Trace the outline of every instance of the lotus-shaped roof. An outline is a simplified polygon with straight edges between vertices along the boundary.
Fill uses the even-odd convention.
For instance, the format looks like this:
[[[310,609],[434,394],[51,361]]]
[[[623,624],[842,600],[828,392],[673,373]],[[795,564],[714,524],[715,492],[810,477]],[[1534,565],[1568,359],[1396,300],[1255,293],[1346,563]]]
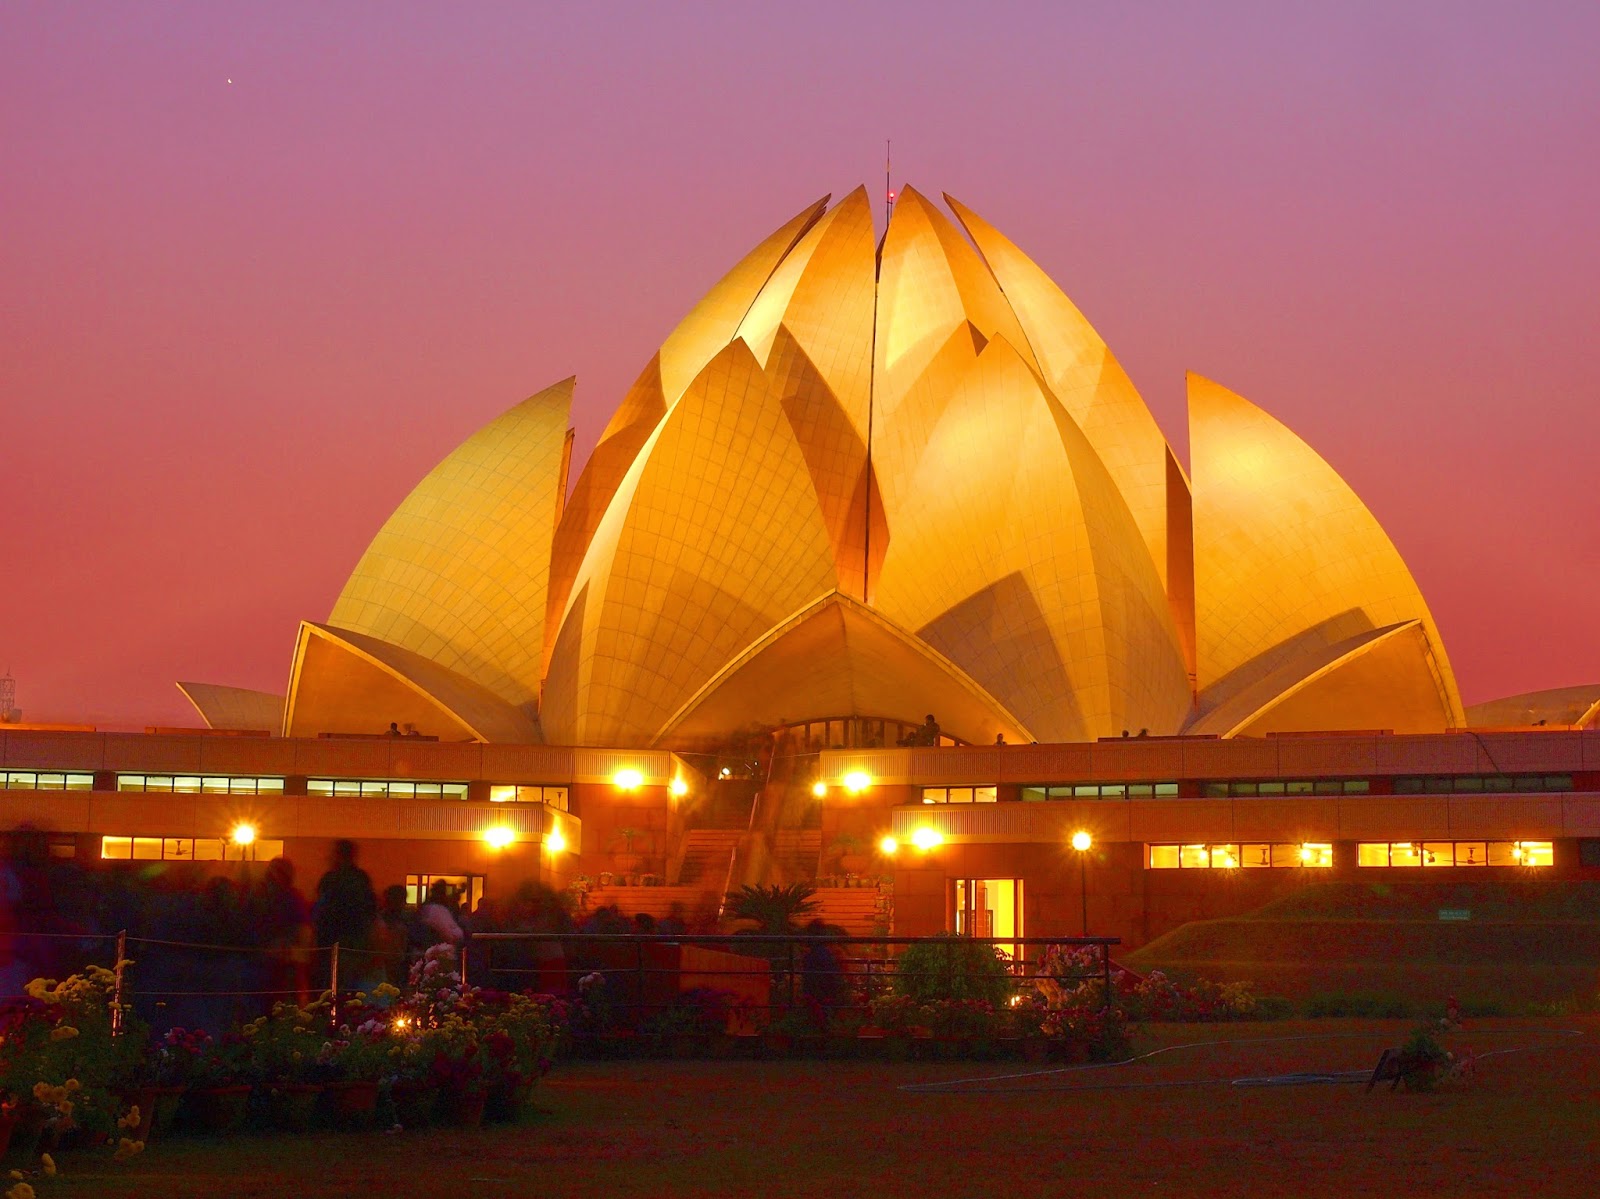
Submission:
[[[852,715],[918,720],[932,710],[947,732],[968,740],[1079,741],[1126,732],[1238,734],[1345,728],[1427,731],[1462,725],[1462,707],[1436,626],[1404,562],[1370,512],[1323,459],[1260,408],[1196,375],[1189,382],[1193,486],[1129,378],[1085,317],[1036,264],[982,218],[946,196],[954,220],[907,187],[879,243],[865,189],[806,207],[738,262],[666,339],[621,403],[568,494],[570,379],[532,397],[476,433],[424,479],[377,534],[325,622],[301,628],[283,720],[284,732],[373,731],[395,717],[437,736],[642,746],[692,743],[746,726]]]

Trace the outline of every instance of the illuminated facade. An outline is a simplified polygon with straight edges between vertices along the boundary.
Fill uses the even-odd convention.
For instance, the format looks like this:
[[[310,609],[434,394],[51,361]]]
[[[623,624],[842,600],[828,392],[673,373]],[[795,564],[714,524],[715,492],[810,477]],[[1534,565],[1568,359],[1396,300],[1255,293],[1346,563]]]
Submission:
[[[1207,894],[1220,870],[1248,897],[1325,870],[1586,868],[1579,842],[1600,835],[1600,735],[1576,731],[1600,720],[1600,687],[1520,696],[1466,712],[1438,630],[1413,577],[1379,523],[1328,463],[1266,412],[1206,378],[1189,377],[1190,471],[1186,472],[1110,349],[1054,281],[989,223],[946,196],[953,219],[908,187],[878,240],[865,190],[807,206],[738,262],[659,346],[570,486],[572,379],[531,396],[471,436],[424,478],[376,534],[325,620],[300,625],[284,696],[210,684],[180,684],[211,730],[258,735],[150,737],[6,732],[0,773],[79,779],[72,787],[7,785],[0,809],[72,840],[73,853],[133,860],[229,861],[228,822],[249,818],[263,845],[312,850],[339,834],[372,839],[406,880],[449,874],[556,880],[649,877],[631,903],[714,896],[726,882],[889,873],[890,861],[858,850],[895,838],[896,922],[904,931],[977,930],[997,911],[1015,932],[1064,930],[1051,879],[1095,859],[1128,883],[1101,917],[1107,929],[1140,940],[1172,922],[1161,895]],[[1470,726],[1538,726],[1503,762]],[[1089,832],[1093,849],[1062,851],[1071,832]]]

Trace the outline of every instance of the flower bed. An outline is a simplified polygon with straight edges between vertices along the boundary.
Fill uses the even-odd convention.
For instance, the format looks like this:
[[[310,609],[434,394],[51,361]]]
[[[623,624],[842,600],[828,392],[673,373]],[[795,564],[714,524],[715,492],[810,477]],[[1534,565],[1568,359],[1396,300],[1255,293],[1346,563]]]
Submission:
[[[0,1126],[11,1161],[38,1162],[43,1177],[56,1169],[48,1148],[110,1143],[119,1161],[137,1153],[176,1116],[194,1130],[222,1135],[246,1123],[296,1132],[314,1123],[360,1129],[380,1118],[407,1125],[436,1121],[466,1124],[517,1117],[536,1081],[548,1070],[566,1029],[566,1004],[549,996],[495,992],[463,985],[450,950],[440,947],[416,963],[405,992],[384,984],[370,995],[324,996],[305,1007],[286,1003],[218,1039],[198,1030],[173,1029],[158,1038],[115,1001],[118,971],[93,967],[62,982],[34,980],[25,998],[0,1003]]]

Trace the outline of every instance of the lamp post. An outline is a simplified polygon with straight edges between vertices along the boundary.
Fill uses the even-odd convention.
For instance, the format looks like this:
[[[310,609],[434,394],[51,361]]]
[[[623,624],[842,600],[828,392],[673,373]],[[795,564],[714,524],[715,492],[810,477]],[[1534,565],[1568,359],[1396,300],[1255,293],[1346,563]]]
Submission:
[[[1087,854],[1093,843],[1090,833],[1084,830],[1079,830],[1072,835],[1071,842],[1072,848],[1080,854],[1080,883],[1082,926],[1082,935],[1087,937],[1087,891],[1086,876]]]

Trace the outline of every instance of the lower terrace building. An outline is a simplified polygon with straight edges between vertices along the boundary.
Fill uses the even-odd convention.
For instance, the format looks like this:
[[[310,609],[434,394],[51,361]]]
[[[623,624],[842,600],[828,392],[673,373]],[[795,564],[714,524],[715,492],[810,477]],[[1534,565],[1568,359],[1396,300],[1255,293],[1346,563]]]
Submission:
[[[779,756],[772,747],[717,757],[649,751],[430,742],[402,737],[296,739],[192,734],[130,734],[0,730],[0,823],[44,832],[53,854],[110,869],[114,862],[186,864],[204,873],[254,871],[271,856],[288,856],[307,882],[323,867],[335,838],[354,835],[376,884],[404,883],[418,897],[435,877],[451,880],[470,901],[507,896],[526,879],[565,889],[587,878],[589,905],[614,902],[627,911],[712,913],[730,882],[822,880],[823,914],[859,934],[887,924],[900,936],[949,930],[1004,937],[1092,932],[1138,945],[1188,920],[1243,913],[1306,883],[1328,879],[1600,878],[1600,731],[1298,736],[1254,739],[1130,738],[1083,744],[836,749]],[[1070,847],[1080,830],[1093,840],[1084,853]],[[234,841],[241,824],[255,831],[249,846]]]

